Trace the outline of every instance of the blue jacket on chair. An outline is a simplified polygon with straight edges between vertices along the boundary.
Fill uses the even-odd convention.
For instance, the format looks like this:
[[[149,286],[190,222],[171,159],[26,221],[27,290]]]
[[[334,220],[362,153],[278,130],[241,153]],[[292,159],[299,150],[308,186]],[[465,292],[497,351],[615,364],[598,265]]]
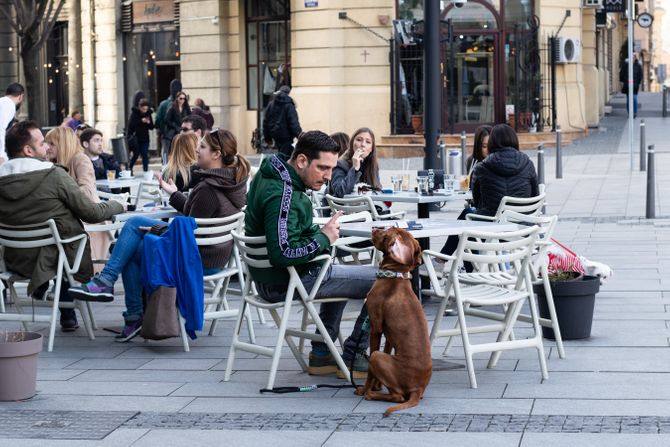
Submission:
[[[144,246],[142,268],[142,278],[145,291],[149,295],[160,286],[175,287],[176,291],[177,303],[180,313],[185,320],[186,331],[191,339],[197,338],[195,332],[203,329],[204,303],[203,268],[200,254],[195,240],[194,231],[197,227],[195,220],[190,217],[179,216],[172,221],[165,232],[161,235],[147,234],[144,238]]]

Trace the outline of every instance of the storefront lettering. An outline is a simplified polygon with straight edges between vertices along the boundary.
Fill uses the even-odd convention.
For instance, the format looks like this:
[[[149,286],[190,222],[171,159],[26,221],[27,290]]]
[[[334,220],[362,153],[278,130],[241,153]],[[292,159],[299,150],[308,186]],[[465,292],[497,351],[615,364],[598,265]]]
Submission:
[[[174,4],[172,0],[151,0],[147,1],[139,1],[133,2],[133,24],[142,24],[164,22],[169,22],[174,20]]]

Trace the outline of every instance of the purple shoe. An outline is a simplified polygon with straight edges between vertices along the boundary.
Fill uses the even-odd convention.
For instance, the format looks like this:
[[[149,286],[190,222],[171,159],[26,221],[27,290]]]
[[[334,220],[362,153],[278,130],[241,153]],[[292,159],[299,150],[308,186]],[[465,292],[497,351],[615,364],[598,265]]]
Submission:
[[[142,327],[143,320],[140,316],[137,320],[131,321],[126,320],[125,325],[123,329],[120,334],[116,336],[116,342],[123,343],[130,341],[133,338],[138,335]]]
[[[84,301],[103,302],[112,302],[114,298],[114,288],[105,284],[97,275],[87,283],[83,284],[79,287],[73,287],[69,288],[68,293],[72,298]]]

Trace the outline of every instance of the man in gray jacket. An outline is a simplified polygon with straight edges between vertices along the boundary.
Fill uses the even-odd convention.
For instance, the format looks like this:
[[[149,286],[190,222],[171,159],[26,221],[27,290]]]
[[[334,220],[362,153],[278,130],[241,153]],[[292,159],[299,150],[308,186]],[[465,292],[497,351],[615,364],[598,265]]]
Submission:
[[[93,223],[102,222],[123,211],[125,206],[118,202],[110,200],[96,204],[90,201],[63,167],[45,161],[47,145],[37,124],[31,120],[16,123],[7,133],[5,141],[9,160],[0,167],[0,222],[9,225],[27,225],[41,223],[49,219],[54,219],[61,238],[66,239],[85,232],[82,221]],[[45,294],[49,280],[55,277],[59,254],[55,246],[33,249],[5,249],[4,258],[8,270],[30,279],[27,293],[34,296],[37,289]],[[90,246],[87,242],[79,271],[74,276],[77,281],[88,281],[93,274]],[[78,328],[74,309],[61,309],[61,325],[64,331],[71,331]],[[76,246],[66,244],[65,251],[70,263],[75,258]],[[71,301],[66,292],[62,292],[61,301]]]

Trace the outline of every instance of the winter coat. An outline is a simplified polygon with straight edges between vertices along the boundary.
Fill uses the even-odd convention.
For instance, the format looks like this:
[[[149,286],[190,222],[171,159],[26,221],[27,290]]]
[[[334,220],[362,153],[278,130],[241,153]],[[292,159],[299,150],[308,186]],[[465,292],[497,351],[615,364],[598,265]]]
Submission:
[[[173,79],[170,83],[170,96],[162,101],[160,103],[157,111],[155,123],[156,128],[160,130],[162,134],[165,133],[165,120],[168,109],[170,108],[178,92],[182,90],[182,84],[178,79]]]
[[[185,215],[196,218],[207,218],[226,217],[238,213],[247,202],[246,189],[247,178],[237,183],[235,179],[236,170],[232,168],[202,170],[196,171],[200,180],[187,197],[182,193],[177,191],[171,195],[169,201],[171,206]],[[222,244],[199,247],[204,268],[220,268],[225,267],[232,251],[232,241]]]
[[[181,123],[183,119],[187,116],[191,114],[191,109],[185,105],[182,108],[181,113],[177,108],[173,107],[169,108],[166,115],[163,136],[165,138],[172,139],[176,135],[180,133],[181,129]]]
[[[65,239],[85,233],[82,221],[94,223],[102,222],[123,211],[122,205],[115,201],[107,201],[96,204],[90,201],[75,182],[62,167],[30,158],[15,158],[0,166],[0,222],[9,225],[24,225],[41,223],[49,219],[54,219],[61,238]],[[29,294],[55,276],[59,254],[55,245],[35,249],[5,249],[5,259],[8,269],[30,279],[28,290]],[[79,271],[74,276],[78,281],[87,282],[93,274],[89,243],[87,242]],[[67,244],[64,249],[70,264],[75,260],[77,244]]]
[[[473,201],[478,214],[493,216],[496,212],[503,196],[508,196],[522,198],[537,196],[539,192],[536,173],[533,163],[526,154],[514,148],[503,148],[497,150],[475,166],[473,174],[472,187]]]
[[[633,66],[633,80],[634,94],[637,95],[638,94],[643,75],[642,71],[642,67],[639,61],[635,59]],[[624,94],[628,94],[628,62],[624,62],[621,67],[619,75],[620,80],[623,84],[621,92]]]
[[[214,119],[212,114],[209,110],[205,110],[199,107],[194,107],[191,109],[191,113],[198,116],[202,117],[205,121],[208,130],[212,130],[214,123]]]
[[[154,125],[152,117],[152,110],[148,109],[146,113],[142,113],[138,108],[133,107],[128,122],[126,130],[126,134],[129,140],[135,134],[138,143],[150,142],[149,130],[153,129]],[[142,119],[149,117],[149,123],[145,123]]]
[[[248,203],[245,213],[245,232],[247,236],[266,236],[269,260],[273,267],[265,269],[249,268],[252,277],[259,282],[272,285],[288,285],[289,277],[286,267],[295,266],[299,274],[310,267],[309,261],[328,250],[331,245],[328,238],[313,221],[312,203],[306,193],[306,187],[294,168],[287,163],[288,157],[282,154],[277,154],[263,161],[251,184],[247,199]]]
[[[93,165],[96,180],[102,180],[107,179],[106,171],[111,170],[116,171],[118,177],[120,172],[120,168],[119,164],[116,160],[113,155],[105,153],[101,153],[97,161],[90,160]]]
[[[290,96],[284,92],[280,92],[276,96],[274,100],[269,104],[264,117],[263,126],[264,136],[266,140],[274,140],[277,145],[284,143],[291,143],[293,139],[298,137],[302,131],[299,122],[295,104]]]
[[[367,160],[364,160],[359,171],[356,171],[350,163],[350,162],[343,160],[338,160],[336,167],[332,170],[332,177],[329,183],[329,194],[341,198],[348,194],[355,193],[354,188],[357,183],[363,182],[371,185],[374,183],[367,179],[363,178],[364,165]],[[378,178],[376,183],[380,183],[379,178]]]

